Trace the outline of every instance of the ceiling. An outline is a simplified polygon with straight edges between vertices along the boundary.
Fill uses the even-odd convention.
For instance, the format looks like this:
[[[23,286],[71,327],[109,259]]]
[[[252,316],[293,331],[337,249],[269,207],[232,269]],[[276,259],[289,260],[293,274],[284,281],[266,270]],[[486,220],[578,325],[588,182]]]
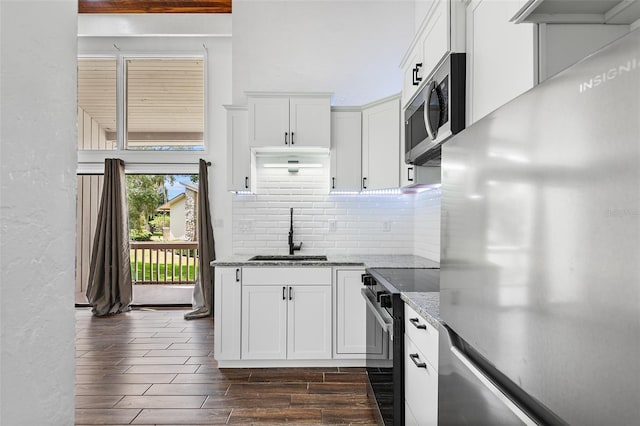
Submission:
[[[111,13],[117,14],[138,13],[232,13],[232,0],[78,0],[78,13],[94,13],[98,14]]]

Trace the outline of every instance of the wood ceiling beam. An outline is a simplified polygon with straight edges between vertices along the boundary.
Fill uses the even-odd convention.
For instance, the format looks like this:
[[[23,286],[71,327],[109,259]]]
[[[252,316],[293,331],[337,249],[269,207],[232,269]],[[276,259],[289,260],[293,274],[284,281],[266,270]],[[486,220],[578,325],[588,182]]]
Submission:
[[[78,0],[78,13],[115,14],[138,13],[232,13],[232,0]]]

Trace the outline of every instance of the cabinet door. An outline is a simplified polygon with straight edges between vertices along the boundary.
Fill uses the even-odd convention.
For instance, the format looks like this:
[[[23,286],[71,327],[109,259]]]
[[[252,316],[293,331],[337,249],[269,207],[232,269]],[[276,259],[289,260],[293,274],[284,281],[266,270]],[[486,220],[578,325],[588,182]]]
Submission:
[[[239,360],[241,343],[240,341],[241,321],[241,295],[242,291],[241,280],[241,268],[226,268],[216,267],[214,273],[215,277],[214,294],[214,350],[215,358],[219,360]]]
[[[361,292],[362,287],[361,276],[365,270],[337,270],[336,274],[335,321],[336,325],[335,338],[336,353],[337,357],[344,358],[352,357],[357,358],[362,358],[366,355],[384,355],[383,331],[367,308]],[[367,336],[367,321],[377,326],[372,332],[371,336]],[[367,341],[372,342],[367,347]]]
[[[367,108],[363,112],[363,134],[362,159],[363,189],[368,190],[395,188],[399,188],[400,150],[400,113],[399,98],[394,98],[383,103]]]
[[[471,2],[467,8],[467,78],[466,113],[467,127],[484,116],[532,87],[536,78],[536,29],[534,24],[514,24],[509,20],[518,9],[518,4],[507,1],[494,1],[483,0]]]
[[[244,285],[242,291],[242,359],[286,359],[287,308],[286,287],[274,285]]]
[[[249,97],[248,101],[249,113],[249,145],[252,147],[277,146],[287,147],[290,139],[289,130],[289,97]]]
[[[441,60],[450,50],[450,17],[449,13],[450,5],[450,1],[437,1],[431,12],[424,30],[421,40],[424,76],[427,77],[432,73],[437,65]]]
[[[332,191],[361,191],[361,149],[362,141],[361,137],[362,115],[360,111],[338,111],[332,112],[331,133],[331,176],[330,187]]]
[[[403,82],[402,101],[402,105],[406,105],[415,94],[417,89],[421,82],[416,78],[422,78],[424,75],[424,65],[422,61],[422,49],[420,45],[416,45],[413,50],[407,62],[403,68]]]
[[[227,154],[227,188],[231,191],[249,191],[251,183],[251,154],[248,141],[248,113],[245,107],[244,109],[227,110],[227,135],[228,139]]]
[[[324,286],[292,286],[287,288],[291,293],[287,295],[288,301],[288,342],[287,359],[328,359],[332,358],[331,341],[331,285]]]
[[[329,148],[331,135],[330,132],[331,121],[330,110],[330,99],[327,97],[311,98],[299,97],[292,97],[289,105],[290,111],[289,126],[291,134],[290,139],[292,147],[316,147]]]

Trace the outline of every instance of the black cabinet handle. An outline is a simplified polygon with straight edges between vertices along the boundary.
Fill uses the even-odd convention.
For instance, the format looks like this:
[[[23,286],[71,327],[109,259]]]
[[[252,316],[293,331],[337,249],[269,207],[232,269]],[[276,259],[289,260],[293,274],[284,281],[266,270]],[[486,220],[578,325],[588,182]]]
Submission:
[[[236,277],[236,282],[240,282],[240,270],[238,267],[236,270],[236,274],[235,279]]]
[[[282,300],[286,300],[286,286],[283,286],[282,299]]]
[[[417,63],[415,68],[411,71],[413,71],[413,75],[412,84],[417,87],[422,80],[422,77],[419,77],[418,74],[419,71],[422,66],[422,63]]]
[[[247,177],[245,177],[245,189],[248,189],[249,188],[248,183],[249,178]]]
[[[412,167],[408,167],[407,170],[407,179],[409,182],[413,182],[415,178],[411,177],[411,172],[415,169]]]
[[[292,288],[290,285],[289,290],[289,300],[292,300]]]
[[[369,274],[362,274],[361,276],[361,280],[365,286],[371,286],[375,285],[375,283],[372,276]]]
[[[362,182],[363,182],[362,187],[363,185],[363,189],[367,189],[366,182],[367,178],[365,177],[363,177]]]
[[[292,146],[295,142],[294,141],[294,132],[291,132],[291,144]]]
[[[332,177],[332,189],[335,189],[335,177]]]
[[[379,296],[379,302],[382,308],[391,308],[392,306],[392,302],[391,295],[389,294],[383,294]]]
[[[417,318],[410,318],[409,321],[418,329],[422,329],[426,330],[426,325],[422,324],[419,323],[419,319]]]
[[[417,353],[415,354],[409,354],[410,359],[411,359],[418,368],[427,368],[426,363],[422,362],[418,362],[419,360],[420,359],[418,354]]]
[[[284,136],[285,145],[288,145],[288,132],[286,132],[285,131]]]

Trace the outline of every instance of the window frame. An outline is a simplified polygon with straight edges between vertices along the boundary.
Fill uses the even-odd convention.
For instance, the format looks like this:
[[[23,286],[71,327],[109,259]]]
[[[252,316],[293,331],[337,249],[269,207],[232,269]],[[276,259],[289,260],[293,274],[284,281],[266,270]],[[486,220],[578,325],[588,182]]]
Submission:
[[[86,53],[78,53],[77,60],[86,59],[116,59],[116,148],[111,150],[77,150],[77,174],[88,174],[104,172],[104,159],[117,157],[125,161],[125,173],[147,173],[156,174],[165,173],[170,170],[175,173],[182,173],[189,174],[198,172],[198,163],[200,158],[208,158],[210,153],[209,122],[210,107],[209,103],[208,54],[207,49],[201,51],[159,52],[127,51]],[[134,59],[197,59],[202,60],[203,68],[203,149],[191,151],[185,150],[131,150],[126,148],[126,61]]]

